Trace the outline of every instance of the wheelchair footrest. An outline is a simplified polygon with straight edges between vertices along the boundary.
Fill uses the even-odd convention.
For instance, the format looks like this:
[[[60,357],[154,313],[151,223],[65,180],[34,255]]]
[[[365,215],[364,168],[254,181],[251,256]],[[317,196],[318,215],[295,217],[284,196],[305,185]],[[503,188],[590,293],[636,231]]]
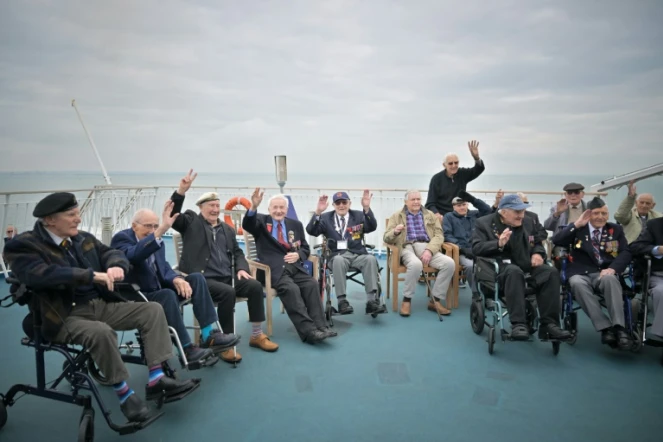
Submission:
[[[191,371],[197,370],[206,367],[210,367],[216,365],[220,360],[218,356],[213,355],[205,359],[193,362],[189,362],[187,366],[188,370]]]
[[[126,424],[118,427],[116,430],[120,435],[125,435],[134,433],[140,430],[145,428],[153,423],[164,415],[164,412],[156,412],[145,421],[141,422],[129,422]]]

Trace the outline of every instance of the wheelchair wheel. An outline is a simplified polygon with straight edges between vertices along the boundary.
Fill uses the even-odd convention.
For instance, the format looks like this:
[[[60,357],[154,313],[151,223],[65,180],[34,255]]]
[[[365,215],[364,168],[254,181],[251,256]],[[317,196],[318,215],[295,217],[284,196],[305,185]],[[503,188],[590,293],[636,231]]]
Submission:
[[[485,314],[482,300],[478,300],[472,302],[470,309],[470,318],[472,329],[476,334],[481,334],[484,328],[485,322]]]
[[[493,355],[494,350],[495,338],[495,330],[494,326],[489,328],[488,341],[488,348],[489,354]]]
[[[84,409],[79,425],[78,440],[80,442],[92,442],[94,439],[94,411],[92,408]]]
[[[634,353],[638,353],[642,348],[643,344],[642,339],[641,340],[642,335],[640,327],[634,327],[631,335],[633,340],[633,344],[630,350]]]
[[[0,397],[0,430],[6,424],[8,417],[7,408],[3,400]]]
[[[574,345],[577,340],[577,313],[573,312],[565,317],[563,322],[563,326],[564,330],[567,330],[572,333],[572,338],[564,342],[570,345]]]
[[[75,375],[70,372],[68,372],[65,376],[65,378],[69,384],[73,384]],[[70,364],[69,360],[64,360],[62,368],[62,372],[64,372],[69,368]],[[87,372],[87,368],[82,368],[81,371],[85,373]]]
[[[112,385],[105,376],[99,369],[96,365],[94,361],[90,358],[87,363],[87,369],[90,375],[95,381],[101,385],[106,386],[110,386]]]
[[[553,353],[555,356],[558,355],[560,348],[560,342],[558,341],[556,341],[552,343]]]

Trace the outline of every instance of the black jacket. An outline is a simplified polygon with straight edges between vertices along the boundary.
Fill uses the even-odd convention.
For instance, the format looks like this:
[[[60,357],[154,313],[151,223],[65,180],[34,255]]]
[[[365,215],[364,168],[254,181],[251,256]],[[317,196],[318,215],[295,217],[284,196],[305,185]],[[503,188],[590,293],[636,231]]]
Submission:
[[[629,248],[633,256],[638,257],[642,257],[649,254],[652,258],[652,271],[663,271],[663,258],[656,258],[651,255],[654,247],[663,245],[663,218],[656,218],[648,221],[646,225],[646,229],[643,230],[635,241],[630,244]]]
[[[364,234],[371,233],[377,229],[377,222],[372,211],[370,208],[368,214],[363,211],[353,210],[348,211],[348,223],[344,232],[347,243],[347,250],[357,254],[367,254],[367,251],[363,244]],[[306,228],[307,233],[313,236],[324,235],[328,240],[329,247],[334,255],[340,253],[337,249],[337,241],[342,240],[341,236],[335,228],[335,210],[321,214],[319,218],[314,214]]]
[[[34,291],[36,295],[30,311],[38,310],[41,315],[42,325],[42,335],[50,341],[55,338],[75,304],[75,288],[92,284],[94,272],[103,272],[112,267],[122,268],[126,274],[129,269],[129,263],[123,252],[108,247],[87,232],[79,231],[78,235],[71,238],[73,251],[79,260],[86,264],[86,268],[71,267],[62,248],[54,243],[48,232],[38,220],[33,230],[19,235],[5,245],[4,251],[13,272],[20,281]],[[102,298],[109,301],[118,299],[104,287],[95,283],[94,288]]]
[[[465,191],[468,183],[477,178],[486,169],[482,159],[471,168],[459,168],[456,174],[450,179],[446,174],[446,170],[442,170],[433,176],[430,182],[425,208],[435,213],[445,214],[453,211],[452,201],[454,197],[458,196],[460,191]]]
[[[185,197],[176,192],[170,197],[174,204],[172,214],[180,213],[173,225],[173,229],[182,234],[183,247],[178,269],[184,273],[204,273],[210,258],[213,238],[212,233],[208,227],[209,223],[200,215],[191,210],[181,212]],[[235,230],[225,223],[219,220],[228,248],[234,254],[236,271],[243,270],[250,274],[249,266],[244,254],[237,241]]]

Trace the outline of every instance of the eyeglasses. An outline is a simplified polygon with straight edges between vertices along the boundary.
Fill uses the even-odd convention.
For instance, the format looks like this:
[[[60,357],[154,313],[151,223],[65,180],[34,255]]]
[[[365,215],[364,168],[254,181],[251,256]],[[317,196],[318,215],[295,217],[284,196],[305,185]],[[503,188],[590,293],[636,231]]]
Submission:
[[[345,205],[349,204],[349,201],[345,200],[339,200],[334,203],[336,205]]]
[[[451,165],[458,165],[459,163],[459,161],[452,161],[454,162],[449,162],[446,164]]]
[[[6,233],[8,234],[12,234],[15,232],[12,230],[7,230]]]
[[[159,224],[149,224],[137,223],[149,229],[155,229],[155,230],[159,228]]]
[[[577,195],[581,193],[583,191],[577,190],[569,190],[571,191],[566,191],[567,194],[572,195]]]

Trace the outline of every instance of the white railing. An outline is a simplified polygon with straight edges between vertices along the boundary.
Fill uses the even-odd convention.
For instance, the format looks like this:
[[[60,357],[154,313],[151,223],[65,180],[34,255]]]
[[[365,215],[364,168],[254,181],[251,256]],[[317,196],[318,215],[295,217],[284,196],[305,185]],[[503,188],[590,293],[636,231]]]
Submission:
[[[113,186],[97,186],[91,189],[78,189],[64,190],[75,194],[82,209],[82,223],[80,228],[102,238],[102,218],[110,218],[113,234],[130,226],[133,214],[140,208],[148,208],[160,215],[164,204],[177,188],[170,186],[153,186],[135,187]],[[52,191],[0,193],[0,217],[3,229],[11,224],[20,232],[32,229],[36,219],[31,215],[36,203]],[[376,246],[376,254],[381,255],[385,253],[383,238],[386,219],[392,214],[403,207],[406,189],[382,189],[371,189],[373,195],[371,207],[378,221],[378,231],[366,235],[367,242]],[[285,192],[290,198],[299,219],[305,224],[309,221],[312,213],[316,207],[319,196],[323,194],[331,196],[337,189],[285,187]],[[183,210],[190,209],[197,211],[194,203],[202,193],[211,191],[218,192],[222,206],[233,197],[241,196],[250,200],[250,196],[254,189],[246,187],[193,187],[187,192]],[[548,215],[550,209],[560,197],[560,192],[550,192],[532,191],[527,193],[532,206],[530,210],[538,214],[542,222]],[[492,206],[497,191],[489,190],[472,190],[473,195]],[[354,207],[359,210],[363,189],[347,189]],[[265,195],[260,211],[266,212],[269,197],[279,193],[279,188],[263,188]],[[243,216],[245,209],[240,206],[233,212],[233,219]],[[317,238],[308,238],[312,245],[320,242]],[[0,257],[0,271],[5,271],[4,263]],[[428,191],[424,189],[421,193],[424,201]],[[505,195],[516,191],[505,190]],[[4,249],[4,234],[1,245]]]

